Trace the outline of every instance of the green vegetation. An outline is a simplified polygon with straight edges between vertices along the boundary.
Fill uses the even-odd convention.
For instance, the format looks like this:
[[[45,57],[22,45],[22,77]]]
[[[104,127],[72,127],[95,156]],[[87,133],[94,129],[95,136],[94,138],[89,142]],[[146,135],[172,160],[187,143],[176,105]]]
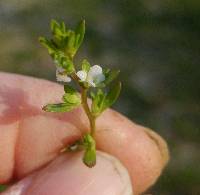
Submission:
[[[24,74],[54,80],[55,76],[55,70],[46,51],[37,43],[38,36],[46,34],[49,28],[47,22],[54,18],[63,21],[72,26],[83,16],[88,23],[85,44],[77,57],[77,63],[85,56],[89,56],[92,64],[112,64],[121,70],[120,76],[123,83],[123,91],[119,101],[115,108],[133,120],[154,129],[168,140],[171,153],[171,160],[165,172],[157,184],[148,192],[153,194],[172,195],[200,195],[199,175],[200,169],[199,143],[200,111],[199,103],[200,97],[200,87],[199,82],[200,68],[199,64],[200,58],[199,52],[200,48],[200,1],[194,0],[171,0],[167,1],[121,0],[93,0],[77,1],[71,0],[49,1],[45,0],[23,1],[3,0],[0,4],[0,22],[1,26],[0,37],[1,45],[0,56],[1,60],[0,70]]]
[[[89,167],[93,167],[96,163],[96,143],[95,138],[96,124],[96,120],[99,115],[106,109],[113,105],[117,99],[120,93],[121,89],[121,83],[119,82],[113,87],[108,90],[103,89],[110,83],[118,76],[119,71],[112,70],[96,65],[91,66],[89,62],[86,59],[82,60],[82,69],[77,72],[77,66],[74,62],[74,58],[80,46],[83,41],[85,33],[85,21],[83,20],[78,24],[75,30],[72,30],[67,27],[64,22],[59,23],[55,20],[51,20],[51,30],[52,38],[50,39],[43,37],[39,38],[40,43],[47,49],[49,54],[52,58],[56,67],[56,79],[64,84],[64,94],[62,98],[63,102],[55,104],[49,104],[44,106],[43,110],[47,112],[69,112],[82,105],[82,107],[89,120],[90,128],[86,134],[79,140],[72,144],[74,148],[75,145],[79,151],[80,147],[85,150],[83,158],[85,165]],[[68,84],[72,81],[76,84],[76,88],[74,88]],[[91,98],[92,103],[89,107],[88,98]],[[72,147],[66,146],[70,149]]]

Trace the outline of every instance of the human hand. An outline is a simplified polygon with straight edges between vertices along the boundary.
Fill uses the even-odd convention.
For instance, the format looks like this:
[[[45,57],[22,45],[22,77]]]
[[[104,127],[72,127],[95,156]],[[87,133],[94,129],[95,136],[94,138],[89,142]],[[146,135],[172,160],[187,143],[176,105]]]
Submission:
[[[168,151],[165,141],[158,135],[149,129],[133,123],[123,116],[112,110],[105,111],[97,121],[97,129],[96,134],[97,148],[106,153],[98,152],[97,157],[97,163],[95,167],[89,168],[84,165],[81,160],[82,152],[60,154],[60,150],[70,143],[80,138],[81,134],[88,129],[88,122],[84,113],[81,108],[71,112],[62,114],[46,113],[41,110],[42,106],[48,103],[59,101],[63,93],[63,88],[58,84],[43,80],[11,74],[4,73],[0,73],[0,161],[0,183],[4,183],[14,181],[18,181],[5,192],[1,193],[3,195],[46,195],[44,194],[53,195],[95,195],[132,195],[131,188],[135,194],[140,194],[153,184],[161,173],[168,160]]]

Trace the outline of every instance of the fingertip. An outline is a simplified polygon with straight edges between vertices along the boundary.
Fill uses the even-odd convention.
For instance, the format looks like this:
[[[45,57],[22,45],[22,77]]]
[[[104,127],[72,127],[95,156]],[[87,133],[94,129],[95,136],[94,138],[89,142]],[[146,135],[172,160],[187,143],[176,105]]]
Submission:
[[[26,181],[27,182],[24,186],[21,181],[21,183],[14,186],[7,191],[4,195],[10,195],[15,193],[14,189],[19,192],[18,195],[42,195],[46,194],[51,195],[67,195],[65,194],[81,195],[85,194],[90,195],[133,195],[130,178],[127,171],[117,159],[107,154],[101,152],[97,152],[97,163],[95,167],[91,168],[86,167],[82,162],[82,158],[83,152],[71,154],[66,154],[59,157],[45,168],[37,173],[31,179],[31,183]],[[19,191],[21,187],[23,190]]]
[[[99,119],[98,124],[98,130],[96,134],[97,142],[97,147],[102,150],[117,157],[126,167],[131,175],[132,183],[134,186],[134,191],[137,195],[145,191],[156,182],[167,162],[169,158],[167,144],[160,136],[144,127],[133,123],[125,117],[111,110],[104,113],[104,115]]]
[[[159,149],[161,157],[162,155],[161,161],[162,159],[162,165],[164,169],[167,164],[168,164],[170,157],[168,146],[166,141],[158,134],[152,130],[148,128],[143,128],[144,132],[145,131],[149,138],[153,140]]]

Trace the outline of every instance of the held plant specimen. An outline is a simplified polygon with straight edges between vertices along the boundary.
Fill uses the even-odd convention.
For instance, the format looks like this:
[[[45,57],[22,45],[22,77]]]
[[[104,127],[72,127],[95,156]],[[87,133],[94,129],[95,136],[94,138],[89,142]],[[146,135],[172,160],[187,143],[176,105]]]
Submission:
[[[81,63],[81,70],[77,70],[77,67],[74,63],[74,58],[77,52],[83,41],[85,33],[85,21],[83,20],[78,24],[75,30],[68,29],[64,23],[64,22],[59,23],[53,19],[51,22],[51,28],[52,38],[48,39],[44,37],[39,38],[40,43],[48,49],[48,52],[53,60],[56,66],[56,75],[57,81],[64,83],[64,94],[62,98],[63,102],[55,104],[49,104],[44,106],[42,110],[49,112],[69,112],[78,107],[82,105],[83,108],[88,118],[90,124],[90,128],[86,134],[79,140],[71,146],[66,149],[71,150],[77,150],[81,148],[84,150],[83,162],[89,167],[95,166],[96,160],[96,154],[95,131],[96,127],[95,123],[98,116],[99,117],[102,112],[109,107],[115,102],[119,95],[121,88],[121,84],[122,83],[118,82],[108,89],[107,88],[112,81],[118,76],[120,70],[111,70],[107,68],[103,68],[98,65],[93,65],[92,67],[88,60],[83,59]],[[72,81],[76,83],[77,89],[76,89],[69,85]],[[88,98],[91,98],[91,104],[88,103]]]

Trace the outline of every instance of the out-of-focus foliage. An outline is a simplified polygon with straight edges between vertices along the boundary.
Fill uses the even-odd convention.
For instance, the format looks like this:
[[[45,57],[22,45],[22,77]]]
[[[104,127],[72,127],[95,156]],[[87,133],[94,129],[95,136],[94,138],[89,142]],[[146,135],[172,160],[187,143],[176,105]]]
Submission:
[[[169,165],[157,185],[150,190],[153,194],[172,195],[195,195],[200,194],[200,157],[199,152],[200,120],[200,86],[199,82],[200,74],[200,1],[196,0],[150,0],[82,0],[50,0],[35,0],[31,1],[23,0],[0,0],[0,41],[1,45],[0,54],[0,70],[29,75],[55,80],[55,71],[47,52],[39,45],[38,40],[39,35],[47,35],[49,22],[52,18],[65,20],[67,24],[75,25],[81,18],[86,18],[87,29],[84,46],[80,50],[78,63],[86,56],[91,59],[92,64],[103,64],[121,68],[121,79],[123,83],[123,89],[120,102],[115,108],[137,122],[155,129],[168,141],[171,153],[171,160]]]

